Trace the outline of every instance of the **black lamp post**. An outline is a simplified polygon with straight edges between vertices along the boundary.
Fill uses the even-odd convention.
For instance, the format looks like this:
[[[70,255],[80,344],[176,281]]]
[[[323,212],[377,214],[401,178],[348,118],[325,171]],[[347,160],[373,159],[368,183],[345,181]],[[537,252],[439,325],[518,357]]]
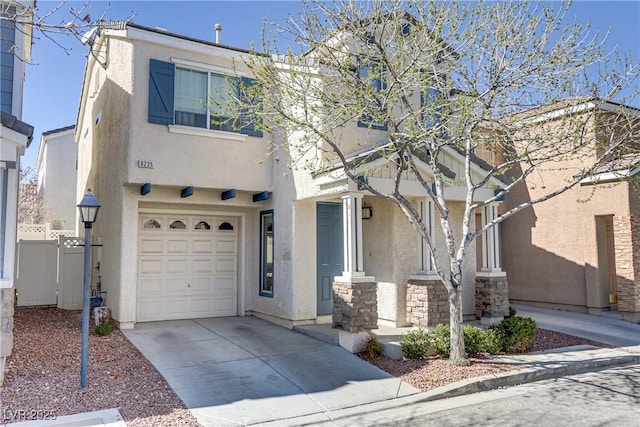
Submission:
[[[91,237],[92,225],[96,221],[98,212],[100,205],[90,189],[88,189],[80,203],[77,205],[80,213],[81,220],[84,224],[85,231],[84,254],[84,260],[83,299],[82,322],[81,363],[80,374],[80,382],[81,388],[86,388],[87,384],[88,368],[88,351],[89,329],[90,305],[91,256],[92,239]]]

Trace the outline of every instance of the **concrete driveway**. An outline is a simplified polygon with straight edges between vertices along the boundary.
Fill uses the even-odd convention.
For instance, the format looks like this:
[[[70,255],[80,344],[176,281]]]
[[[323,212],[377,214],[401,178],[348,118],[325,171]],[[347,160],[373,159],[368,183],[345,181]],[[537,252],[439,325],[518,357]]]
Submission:
[[[142,323],[136,324],[135,329],[122,331],[127,337],[152,363],[203,426],[242,425],[272,421],[313,414],[411,395],[420,391],[360,359],[340,347],[331,345],[253,317],[235,317]]]

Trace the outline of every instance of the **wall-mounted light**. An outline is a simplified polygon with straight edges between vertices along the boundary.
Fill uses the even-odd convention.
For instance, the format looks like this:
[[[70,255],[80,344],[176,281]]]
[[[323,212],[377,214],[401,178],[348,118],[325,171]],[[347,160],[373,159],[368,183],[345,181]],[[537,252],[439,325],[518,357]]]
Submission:
[[[373,216],[373,212],[371,207],[364,205],[362,207],[362,219],[369,219]]]

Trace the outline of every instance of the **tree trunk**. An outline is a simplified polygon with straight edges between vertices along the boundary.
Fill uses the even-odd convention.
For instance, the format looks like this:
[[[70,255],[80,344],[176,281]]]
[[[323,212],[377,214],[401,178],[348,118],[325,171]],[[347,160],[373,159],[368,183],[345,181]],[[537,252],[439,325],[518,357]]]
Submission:
[[[468,366],[470,363],[465,352],[463,326],[462,301],[462,286],[455,286],[449,293],[450,321],[450,339],[451,343],[450,348],[450,363],[457,366]]]

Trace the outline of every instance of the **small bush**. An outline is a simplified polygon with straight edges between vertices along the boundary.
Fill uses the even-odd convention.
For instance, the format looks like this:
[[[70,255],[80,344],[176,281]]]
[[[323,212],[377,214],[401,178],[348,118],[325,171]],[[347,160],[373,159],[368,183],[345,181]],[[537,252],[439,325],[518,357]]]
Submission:
[[[432,337],[427,330],[419,328],[414,330],[410,331],[403,335],[401,342],[401,349],[404,357],[411,359],[419,359],[426,356],[432,343]]]
[[[450,353],[450,330],[449,325],[445,324],[437,324],[433,332],[433,346],[436,354],[440,355],[444,357],[449,357]]]
[[[484,331],[477,327],[468,325],[464,325],[463,328],[464,333],[464,337],[465,351],[467,355],[471,357],[476,355],[484,351],[483,347],[484,335]]]
[[[481,344],[482,351],[491,354],[498,354],[502,352],[501,342],[495,330],[491,329],[482,330],[482,346]]]
[[[375,356],[383,355],[383,347],[378,339],[375,334],[369,332],[369,336],[367,340],[364,344],[364,349],[361,351],[371,358]]]
[[[102,335],[100,336],[108,335],[112,333],[114,328],[114,321],[111,319],[105,319],[95,326],[94,331],[95,335]]]
[[[513,317],[517,315],[517,311],[514,307],[510,306],[509,307],[509,313],[507,317]]]
[[[505,318],[499,323],[490,327],[495,333],[502,351],[506,353],[520,353],[528,351],[534,342],[536,329],[536,324],[533,319],[516,316]]]
[[[480,353],[485,353],[496,354],[501,352],[501,345],[496,333],[492,330],[486,330],[473,326],[467,325],[463,325],[464,341],[466,354],[470,357],[475,356]],[[443,324],[438,324],[433,333],[433,344],[436,353],[444,357],[450,357],[450,329],[449,325]]]

